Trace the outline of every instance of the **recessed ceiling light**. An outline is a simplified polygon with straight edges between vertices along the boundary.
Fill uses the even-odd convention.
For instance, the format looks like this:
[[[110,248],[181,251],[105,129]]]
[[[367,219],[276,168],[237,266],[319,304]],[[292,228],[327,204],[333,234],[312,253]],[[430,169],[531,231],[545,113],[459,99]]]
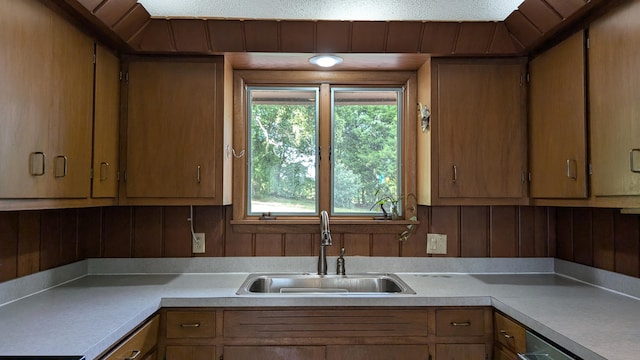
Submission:
[[[309,62],[312,64],[327,68],[328,67],[332,67],[343,62],[343,60],[341,57],[333,55],[320,55],[309,58]]]

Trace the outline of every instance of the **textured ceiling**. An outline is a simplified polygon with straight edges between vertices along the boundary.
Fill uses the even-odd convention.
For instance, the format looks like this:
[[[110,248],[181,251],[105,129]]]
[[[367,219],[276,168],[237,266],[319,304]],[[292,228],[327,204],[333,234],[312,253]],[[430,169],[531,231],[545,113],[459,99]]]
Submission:
[[[517,8],[524,0],[348,0],[222,0],[138,0],[153,17],[168,17],[248,19],[284,19],[307,20],[365,20],[444,21],[502,21]]]

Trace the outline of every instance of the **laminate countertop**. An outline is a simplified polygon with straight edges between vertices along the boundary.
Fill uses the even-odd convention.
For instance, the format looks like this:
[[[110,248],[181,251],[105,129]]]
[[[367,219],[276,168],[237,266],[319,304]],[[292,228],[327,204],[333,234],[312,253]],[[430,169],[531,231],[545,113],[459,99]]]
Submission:
[[[640,355],[640,301],[637,297],[638,280],[620,276],[552,259],[538,265],[514,261],[506,270],[512,267],[527,271],[488,271],[489,263],[468,267],[469,273],[453,272],[404,272],[393,270],[417,293],[410,295],[352,295],[334,294],[320,295],[282,294],[237,296],[236,292],[249,273],[208,268],[195,271],[188,265],[177,266],[182,272],[161,273],[163,259],[147,260],[143,264],[122,260],[77,264],[53,274],[39,274],[33,279],[20,279],[0,285],[0,291],[14,293],[13,297],[0,300],[0,350],[0,355],[85,355],[89,360],[97,357],[161,307],[331,306],[492,306],[584,359],[638,359]],[[613,291],[599,286],[603,276],[612,277],[606,281],[624,289]],[[53,278],[61,284],[38,291],[34,282],[48,283]],[[589,279],[578,279],[559,272],[559,266],[574,276],[573,270]],[[264,272],[278,270],[273,260]],[[220,265],[235,271],[235,266]],[[619,292],[626,289],[632,296]],[[21,292],[35,292],[23,296]]]

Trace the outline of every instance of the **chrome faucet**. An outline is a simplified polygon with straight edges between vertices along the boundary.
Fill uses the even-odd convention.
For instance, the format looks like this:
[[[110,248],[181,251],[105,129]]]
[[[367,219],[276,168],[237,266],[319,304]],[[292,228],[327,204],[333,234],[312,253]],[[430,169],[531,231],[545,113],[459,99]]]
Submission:
[[[329,217],[327,211],[323,210],[320,214],[320,245],[318,263],[318,275],[327,275],[326,246],[331,246],[332,242],[329,225]]]

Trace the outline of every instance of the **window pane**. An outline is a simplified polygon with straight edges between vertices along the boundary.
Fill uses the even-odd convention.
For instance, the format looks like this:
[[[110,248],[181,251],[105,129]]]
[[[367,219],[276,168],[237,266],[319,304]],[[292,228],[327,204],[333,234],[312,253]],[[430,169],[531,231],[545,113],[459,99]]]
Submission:
[[[378,199],[383,197],[398,198],[400,191],[400,130],[401,89],[332,89],[333,112],[333,121],[332,194],[332,213],[337,214],[367,214],[382,213],[378,206],[371,209]],[[388,205],[385,210],[390,211]]]
[[[266,213],[279,214],[317,214],[317,164],[316,159],[317,139],[317,110],[318,88],[275,88],[253,87],[248,89],[249,129],[249,167],[248,212],[253,215]]]

